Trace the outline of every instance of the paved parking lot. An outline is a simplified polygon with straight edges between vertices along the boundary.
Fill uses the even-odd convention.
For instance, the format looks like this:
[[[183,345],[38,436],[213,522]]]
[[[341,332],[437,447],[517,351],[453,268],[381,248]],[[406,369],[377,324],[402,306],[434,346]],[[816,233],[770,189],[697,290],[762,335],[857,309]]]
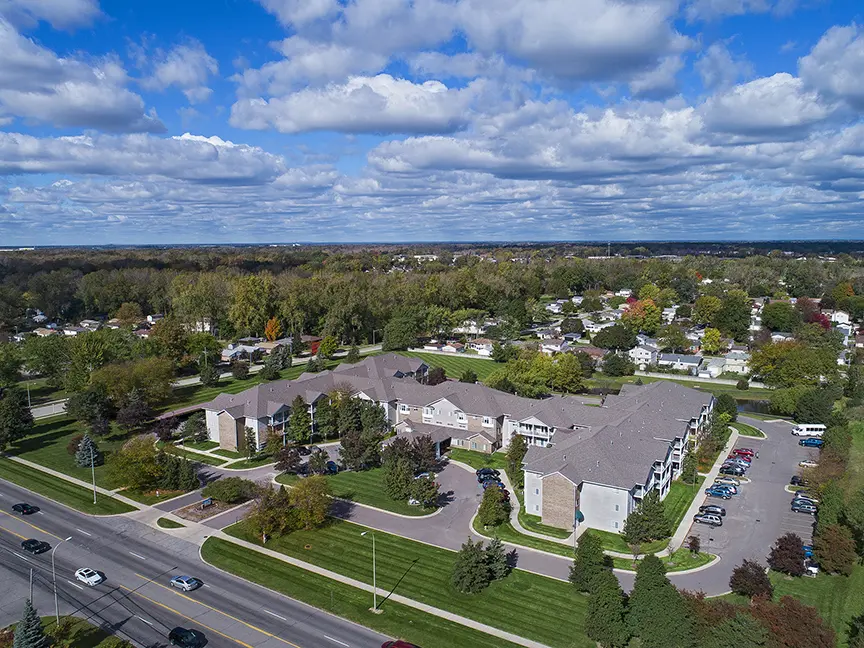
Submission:
[[[694,524],[690,533],[701,537],[703,550],[722,556],[720,563],[704,571],[671,578],[678,587],[715,594],[728,590],[728,582],[733,569],[745,558],[755,559],[764,565],[770,549],[777,537],[787,532],[797,533],[808,543],[812,538],[813,516],[791,512],[790,505],[793,494],[784,490],[791,477],[798,472],[798,461],[815,455],[818,451],[798,446],[798,437],[791,436],[791,424],[784,422],[766,422],[742,417],[742,421],[763,430],[767,435],[766,440],[741,437],[735,447],[750,447],[759,452],[759,459],[755,459],[747,474],[750,481],[739,488],[739,494],[730,500],[707,498],[707,502],[724,506],[727,512],[723,526],[715,529],[701,524]]]

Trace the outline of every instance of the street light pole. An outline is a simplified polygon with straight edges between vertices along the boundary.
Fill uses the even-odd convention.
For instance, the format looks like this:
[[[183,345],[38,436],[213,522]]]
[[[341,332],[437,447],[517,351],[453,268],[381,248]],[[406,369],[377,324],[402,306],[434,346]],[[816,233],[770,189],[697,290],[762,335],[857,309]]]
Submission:
[[[56,578],[55,557],[55,553],[58,547],[64,542],[71,540],[71,535],[56,545],[55,545],[51,552],[52,576],[54,594],[55,610],[56,622],[59,626],[60,621],[59,612],[59,607],[57,591]]]
[[[93,504],[96,505],[97,503],[97,492],[95,480],[95,459],[93,447],[92,442],[89,447],[91,456],[91,473],[93,489]]]
[[[360,536],[372,535],[372,554],[373,576],[373,611],[377,611],[377,583],[376,562],[375,539],[375,534],[370,531],[363,531]]]

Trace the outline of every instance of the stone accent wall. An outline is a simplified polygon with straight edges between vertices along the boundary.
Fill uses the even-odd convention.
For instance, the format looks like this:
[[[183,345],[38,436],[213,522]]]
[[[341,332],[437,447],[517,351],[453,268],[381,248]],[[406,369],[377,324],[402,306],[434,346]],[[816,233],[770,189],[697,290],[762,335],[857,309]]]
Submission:
[[[542,523],[564,529],[571,529],[575,519],[575,513],[577,501],[577,488],[571,481],[559,474],[555,473],[546,477],[542,481]]]
[[[219,416],[219,442],[222,449],[238,451],[238,441],[243,437],[238,432],[240,423],[231,417],[226,412],[222,412]]]

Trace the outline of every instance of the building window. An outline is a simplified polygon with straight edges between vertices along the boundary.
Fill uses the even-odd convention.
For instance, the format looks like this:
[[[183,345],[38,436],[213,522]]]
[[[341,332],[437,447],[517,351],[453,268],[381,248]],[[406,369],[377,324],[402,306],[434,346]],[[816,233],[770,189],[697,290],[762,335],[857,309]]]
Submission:
[[[482,425],[486,427],[491,427],[493,426],[493,422],[491,417],[485,416],[483,418]]]
[[[457,422],[458,421],[462,422],[466,421],[466,417],[464,413],[460,411],[456,413]]]
[[[409,406],[404,404],[401,404],[400,407],[400,412],[409,412],[410,410]]]
[[[536,488],[534,489],[535,491],[535,495],[539,495],[540,494],[539,489],[540,488]]]
[[[615,506],[615,510],[617,513],[620,509],[619,505],[617,503]]]
[[[537,504],[535,504],[534,508],[535,512],[539,512],[539,505]]]
[[[467,430],[467,425],[464,423],[459,423],[458,426],[458,428],[463,430]]]
[[[423,410],[423,416],[425,417],[429,417],[433,416],[434,412],[434,409],[430,407],[424,407]]]
[[[475,442],[471,442],[471,448],[476,450],[477,448],[477,443]]]
[[[612,524],[614,529],[618,529],[619,527],[619,523],[616,521],[615,520]]]

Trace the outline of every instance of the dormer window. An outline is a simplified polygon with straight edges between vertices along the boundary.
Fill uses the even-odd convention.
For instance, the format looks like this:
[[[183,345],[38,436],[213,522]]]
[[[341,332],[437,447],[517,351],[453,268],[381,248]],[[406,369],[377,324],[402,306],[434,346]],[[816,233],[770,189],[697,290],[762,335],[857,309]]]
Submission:
[[[494,423],[492,418],[487,416],[484,416],[482,421],[482,425],[485,427],[493,427]]]

